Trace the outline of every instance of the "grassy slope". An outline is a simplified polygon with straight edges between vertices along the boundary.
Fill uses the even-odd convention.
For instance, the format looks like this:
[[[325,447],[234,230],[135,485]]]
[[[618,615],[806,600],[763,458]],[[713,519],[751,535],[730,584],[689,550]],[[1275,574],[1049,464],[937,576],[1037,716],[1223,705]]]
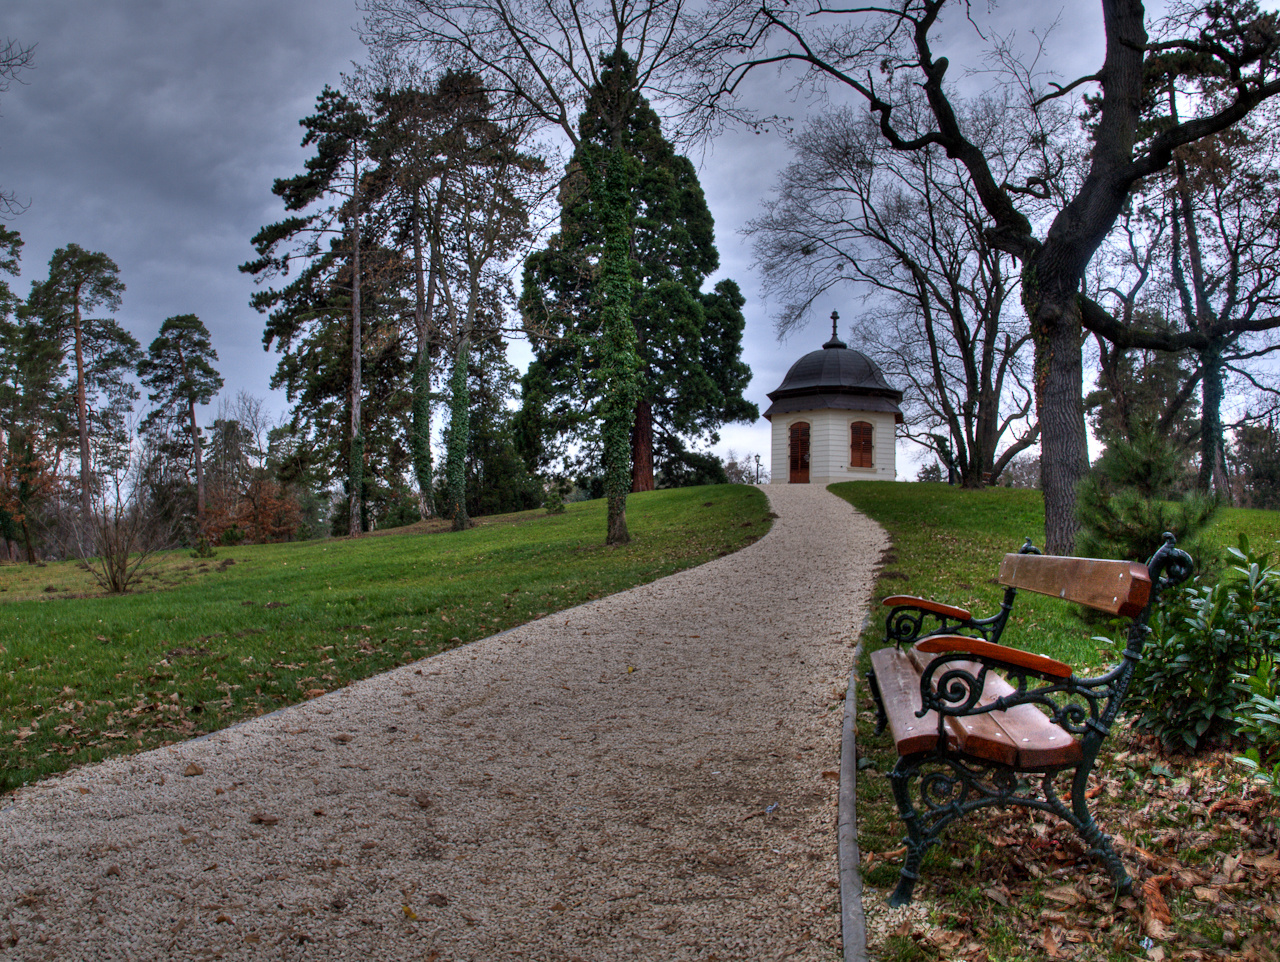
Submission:
[[[994,581],[1003,554],[1017,550],[1027,537],[1042,547],[1044,534],[1042,494],[1038,491],[1011,489],[972,491],[934,483],[849,482],[833,486],[832,490],[885,527],[893,539],[893,550],[886,560],[875,595],[877,599],[892,594],[912,594],[967,607],[980,617],[995,613],[1004,589]],[[1081,620],[1077,607],[1022,591],[1003,642],[1055,657],[1081,668],[1097,664],[1102,656],[1093,636],[1105,633],[1106,625]],[[1224,508],[1211,529],[1222,546],[1234,545],[1242,532],[1258,547],[1280,539],[1280,512]],[[883,637],[883,621],[873,621],[864,640],[871,644]]]
[[[628,519],[634,542],[620,549],[603,546],[604,502],[576,504],[557,517],[532,512],[493,519],[470,531],[219,549],[217,557],[201,562],[179,552],[162,559],[149,580],[158,590],[104,598],[75,563],[0,568],[0,778],[0,790],[82,763],[207,732],[535,618],[681,570],[745,546],[768,531],[768,503],[760,491],[740,485],[647,493],[629,498]]]

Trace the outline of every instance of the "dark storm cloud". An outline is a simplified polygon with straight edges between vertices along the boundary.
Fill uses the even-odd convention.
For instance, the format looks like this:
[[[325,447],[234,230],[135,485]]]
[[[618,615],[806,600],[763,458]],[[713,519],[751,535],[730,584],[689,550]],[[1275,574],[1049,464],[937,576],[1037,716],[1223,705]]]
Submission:
[[[228,394],[241,390],[265,397],[277,357],[261,350],[263,318],[248,306],[253,283],[236,268],[254,255],[248,238],[285,213],[270,189],[273,179],[298,173],[305,157],[298,120],[312,111],[317,94],[364,55],[354,30],[361,16],[351,0],[4,0],[3,35],[36,46],[35,64],[0,100],[0,185],[31,206],[9,222],[26,240],[18,291],[45,274],[53,249],[71,242],[107,253],[119,264],[127,289],[119,319],[146,347],[166,316],[196,312],[212,332]],[[707,149],[699,171],[716,224],[722,276],[737,280],[748,300],[744,358],[755,374],[748,396],[764,409],[766,392],[779,384],[791,362],[829,337],[825,316],[837,306],[846,322],[866,310],[853,290],[824,301],[810,327],[779,346],[752,270],[750,244],[739,231],[759,210],[788,154],[780,136],[730,130]],[[802,125],[811,107],[789,91],[795,76],[770,71],[751,77],[750,98]],[[1093,9],[1059,28],[1054,47],[1086,52],[1099,19]],[[769,426],[761,420],[752,426],[727,426],[722,446],[768,454]],[[969,26],[944,38],[957,62],[973,50],[975,39]],[[1008,20],[1027,40],[1029,24]],[[283,413],[284,399],[275,395],[269,406]],[[1030,5],[1010,5],[1023,20]],[[1090,57],[1079,73],[1097,69]],[[517,344],[512,359],[528,358]]]
[[[262,225],[282,216],[279,201],[269,192],[272,180],[298,171],[303,155],[298,124],[325,83],[334,84],[363,51],[353,31],[359,16],[351,0],[184,2],[180,0],[87,3],[64,0],[8,0],[4,33],[36,48],[36,67],[10,88],[0,108],[0,184],[31,206],[10,223],[26,240],[20,289],[43,275],[53,249],[71,242],[109,254],[118,264],[128,289],[118,318],[146,346],[167,316],[191,312],[200,315],[212,332],[228,388],[264,395],[275,361],[261,350],[262,318],[247,306],[253,283],[235,269],[254,254],[248,240]]]

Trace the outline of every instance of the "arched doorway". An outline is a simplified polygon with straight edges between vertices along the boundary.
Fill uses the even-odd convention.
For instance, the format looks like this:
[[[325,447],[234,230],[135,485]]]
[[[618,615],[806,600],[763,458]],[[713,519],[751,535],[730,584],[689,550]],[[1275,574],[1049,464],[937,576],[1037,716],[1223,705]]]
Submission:
[[[802,483],[807,484],[810,480],[810,426],[808,422],[801,421],[791,425],[789,431],[789,483],[796,484]]]

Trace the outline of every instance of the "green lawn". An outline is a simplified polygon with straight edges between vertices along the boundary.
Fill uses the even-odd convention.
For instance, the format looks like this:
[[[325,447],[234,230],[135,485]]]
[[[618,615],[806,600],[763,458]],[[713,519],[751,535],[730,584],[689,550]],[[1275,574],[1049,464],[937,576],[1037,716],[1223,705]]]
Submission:
[[[391,533],[378,537],[219,549],[211,560],[176,552],[161,558],[137,593],[106,598],[77,563],[0,567],[0,791],[79,764],[156,746],[227,726],[440,651],[715,558],[760,538],[771,524],[766,498],[756,488],[727,485],[636,494],[627,501],[632,544],[614,549],[604,546],[604,501],[572,504],[562,516],[531,512],[491,519],[463,533]]]
[[[912,594],[966,607],[979,617],[995,613],[1004,589],[994,581],[1003,554],[1017,550],[1028,536],[1038,547],[1044,544],[1043,500],[1040,491],[996,488],[973,491],[936,483],[848,482],[832,486],[832,490],[879,523],[890,533],[894,546],[882,569],[875,600],[894,594]],[[1090,639],[1105,632],[1107,625],[1079,617],[1082,609],[1024,591],[1019,597],[1004,638],[1005,643],[1046,654],[1079,667],[1088,667],[1111,655]],[[1242,532],[1256,548],[1280,541],[1280,512],[1229,508],[1220,510],[1211,530],[1222,547],[1235,545]],[[872,623],[864,640],[877,643],[883,636],[883,620]]]

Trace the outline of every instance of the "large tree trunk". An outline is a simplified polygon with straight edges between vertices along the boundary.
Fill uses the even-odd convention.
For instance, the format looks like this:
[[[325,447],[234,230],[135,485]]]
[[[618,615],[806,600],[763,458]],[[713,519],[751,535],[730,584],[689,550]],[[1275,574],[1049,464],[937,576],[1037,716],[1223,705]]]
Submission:
[[[630,540],[626,520],[626,499],[631,486],[631,438],[636,410],[639,375],[639,365],[636,348],[637,335],[630,314],[632,300],[629,245],[631,237],[630,190],[626,155],[616,144],[607,161],[607,171],[594,177],[600,196],[601,221],[605,240],[601,261],[602,322],[601,369],[605,380],[602,404],[603,436],[603,465],[607,506],[607,545],[627,544]]]
[[[417,348],[411,382],[412,396],[412,422],[411,451],[416,479],[418,484],[420,512],[424,518],[434,516],[433,469],[431,450],[431,346],[429,324],[429,299],[424,278],[424,267],[419,190],[415,187],[413,201],[413,244],[415,275],[415,323],[417,335]],[[433,271],[432,286],[436,280]]]
[[[189,401],[189,428],[193,450],[193,459],[196,476],[197,496],[197,522],[200,533],[204,534],[206,502],[206,493],[200,439],[200,430],[198,426],[194,401]]]
[[[632,431],[632,493],[654,490],[653,433],[652,404],[648,399],[642,398],[637,401],[635,412],[635,419]]]
[[[352,214],[350,230],[352,287],[351,316],[350,442],[349,453],[349,535],[354,537],[363,534],[364,443],[361,406],[362,384],[362,349],[360,233],[359,183],[360,175],[358,159],[353,162]]]
[[[471,526],[466,504],[466,483],[465,468],[470,429],[470,402],[468,382],[468,374],[470,351],[470,336],[465,332],[459,337],[450,384],[450,403],[451,415],[447,454],[446,470],[449,499],[448,511],[452,514],[452,529],[458,532]]]
[[[83,523],[87,525],[92,514],[91,495],[91,458],[89,440],[87,405],[87,392],[84,363],[82,321],[78,295],[74,307],[74,345],[77,379],[76,394],[80,457],[80,491]]]
[[[1224,399],[1224,375],[1222,354],[1219,345],[1215,344],[1201,355],[1202,365],[1201,459],[1198,484],[1202,492],[1215,494],[1229,504],[1231,499],[1229,478],[1226,471],[1221,406]]]
[[[1088,470],[1087,440],[1082,399],[1083,368],[1082,363],[1080,310],[1073,285],[1058,284],[1048,289],[1038,288],[1036,302],[1028,304],[1035,344],[1034,378],[1037,413],[1041,430],[1041,479],[1045,508],[1045,537],[1047,554],[1073,554],[1078,522],[1075,511],[1077,486]]]

